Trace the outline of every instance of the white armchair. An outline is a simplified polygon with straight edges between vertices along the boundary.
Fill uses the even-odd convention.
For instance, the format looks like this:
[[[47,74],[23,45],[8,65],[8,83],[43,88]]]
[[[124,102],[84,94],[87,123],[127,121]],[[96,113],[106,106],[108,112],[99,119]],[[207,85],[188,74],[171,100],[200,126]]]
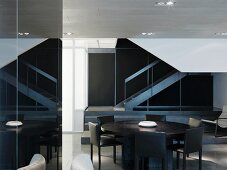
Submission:
[[[202,122],[207,123],[214,124],[215,126],[215,136],[217,136],[218,128],[225,129],[227,129],[227,105],[224,105],[223,108],[221,115],[216,119],[218,120],[214,120],[214,121],[202,119]]]
[[[80,154],[74,158],[71,165],[71,170],[94,170],[92,162],[89,155],[87,154]]]
[[[45,159],[42,155],[38,154],[35,154],[32,158],[29,165],[18,169],[19,170],[46,170],[46,163]]]

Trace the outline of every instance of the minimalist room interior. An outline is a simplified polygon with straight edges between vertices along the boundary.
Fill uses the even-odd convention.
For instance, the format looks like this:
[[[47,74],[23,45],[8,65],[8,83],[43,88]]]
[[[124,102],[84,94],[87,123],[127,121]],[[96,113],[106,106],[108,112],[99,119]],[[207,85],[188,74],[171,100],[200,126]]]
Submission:
[[[0,170],[135,170],[171,170],[175,169],[190,170],[225,170],[227,166],[227,30],[226,13],[227,3],[223,0],[215,1],[187,0],[108,0],[39,0],[35,1],[25,0],[0,0],[0,7]]]

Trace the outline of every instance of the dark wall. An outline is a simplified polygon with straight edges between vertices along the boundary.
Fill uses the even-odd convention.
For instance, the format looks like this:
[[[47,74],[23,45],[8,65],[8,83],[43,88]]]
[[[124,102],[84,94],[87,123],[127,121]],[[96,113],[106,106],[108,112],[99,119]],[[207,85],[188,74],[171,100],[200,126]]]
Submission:
[[[12,112],[16,112],[16,108],[15,108],[17,101],[17,91],[15,87],[8,83],[3,79],[1,77],[6,75],[4,74],[5,72],[14,76],[16,76],[17,70],[17,65],[16,61],[15,61],[0,69],[0,75],[1,73],[0,80],[0,110],[12,110]],[[15,85],[16,83],[16,78],[14,81]],[[12,81],[13,83],[13,80]]]
[[[88,83],[89,81],[88,94],[88,102],[89,106],[114,106],[115,100],[115,54],[113,53],[89,53],[89,78]]]
[[[61,81],[62,74],[61,69],[62,47],[62,43],[60,39],[49,39],[38,45],[24,53],[18,56],[18,63],[15,59],[15,61],[0,69],[0,72],[5,71],[11,75],[16,76],[18,70],[18,78],[19,82],[28,85],[37,91],[41,93],[47,92],[52,95],[56,96],[56,84],[51,81],[43,76],[44,75],[37,74],[34,70],[30,69],[20,61],[25,61],[30,64],[39,69],[54,77],[58,80],[57,89],[57,98],[61,101],[62,92]],[[8,106],[16,106],[17,92],[16,88],[5,81],[0,79],[0,86],[1,90],[0,97],[0,105],[2,108]],[[18,106],[35,106],[40,104],[30,98],[18,92]],[[16,80],[15,83],[16,85]]]
[[[181,101],[183,106],[212,106],[213,104],[213,76],[209,75],[190,75],[181,80]]]
[[[213,106],[213,79],[212,75],[208,74],[203,74],[199,75],[190,75],[177,82],[156,95],[149,100],[149,105],[153,106]],[[125,84],[125,79],[136,72],[154,61],[159,59],[153,55],[135,44],[126,39],[118,39],[116,47],[116,104],[124,100]],[[157,65],[150,69],[149,74],[145,72],[136,78],[131,81],[127,83],[127,97],[128,97],[135,93],[144,88],[149,84],[157,82],[161,80],[166,77],[169,73],[178,71],[166,63],[161,60]],[[98,77],[108,77],[108,79],[112,79],[108,75],[114,76],[111,71],[101,71],[97,64],[105,65],[101,67],[107,66],[112,69],[115,67],[114,62],[106,59],[110,54],[96,54],[96,59],[94,56],[92,62],[96,63],[96,67],[91,70],[97,70],[96,72],[90,70],[90,56],[89,59],[89,75],[92,71],[93,78],[96,82],[95,87],[92,83],[93,89],[91,90],[95,92],[101,90],[103,80]],[[95,102],[95,99],[99,101],[98,105],[102,106],[106,102],[104,96],[92,95],[95,93],[89,92],[89,101],[91,97]],[[114,97],[114,92],[111,90],[112,98],[108,95],[107,99],[112,101]],[[115,89],[114,83],[108,84],[110,90],[111,89]],[[140,105],[145,105],[148,103],[144,102],[144,103]],[[91,82],[89,77],[89,87]],[[105,86],[105,91],[109,88]],[[89,102],[89,106],[93,104]],[[102,100],[97,99],[102,97]]]

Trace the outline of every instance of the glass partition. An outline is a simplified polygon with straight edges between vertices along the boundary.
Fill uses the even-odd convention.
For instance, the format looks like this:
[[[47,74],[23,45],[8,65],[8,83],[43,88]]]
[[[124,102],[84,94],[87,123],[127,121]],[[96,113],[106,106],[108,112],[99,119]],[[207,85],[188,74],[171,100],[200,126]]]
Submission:
[[[41,0],[37,1],[23,0],[19,0],[18,3],[18,71],[18,117],[22,117],[23,126],[21,127],[27,129],[18,135],[18,151],[19,167],[22,167],[28,164],[34,154],[39,153],[46,159],[46,170],[54,170],[61,169],[61,97],[61,59],[62,45],[61,41],[62,33],[62,0]]]
[[[0,169],[16,169],[18,164],[17,155],[18,151],[17,142],[17,135],[18,133],[17,128],[6,125],[7,121],[10,126],[10,121],[14,121],[17,120],[17,104],[18,100],[17,95],[17,35],[17,17],[18,19],[17,10],[17,0],[11,0],[9,1],[0,1]]]
[[[46,169],[61,169],[61,76],[61,59],[62,45],[61,41],[62,33],[62,0],[42,0],[38,1],[22,0],[2,0],[0,3],[0,169],[17,169],[28,165],[33,156],[37,153],[46,160]]]

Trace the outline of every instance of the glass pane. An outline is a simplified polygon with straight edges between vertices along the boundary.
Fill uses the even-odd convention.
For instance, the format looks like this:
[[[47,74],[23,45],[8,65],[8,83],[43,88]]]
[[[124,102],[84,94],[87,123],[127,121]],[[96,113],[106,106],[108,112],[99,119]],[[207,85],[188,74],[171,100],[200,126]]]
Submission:
[[[9,122],[17,120],[17,59],[17,0],[11,0],[9,1],[0,1],[0,169],[16,169],[17,165],[17,147],[16,143],[17,135],[17,127],[12,127],[8,126]]]
[[[19,168],[28,165],[33,156],[37,153],[46,160],[46,170],[54,170],[61,169],[61,110],[62,97],[61,96],[61,70],[62,44],[61,40],[62,32],[62,0],[41,0],[37,1],[25,0],[19,0],[18,3],[18,82],[18,116],[23,116],[23,125],[21,128],[27,129],[18,134],[18,160]]]

